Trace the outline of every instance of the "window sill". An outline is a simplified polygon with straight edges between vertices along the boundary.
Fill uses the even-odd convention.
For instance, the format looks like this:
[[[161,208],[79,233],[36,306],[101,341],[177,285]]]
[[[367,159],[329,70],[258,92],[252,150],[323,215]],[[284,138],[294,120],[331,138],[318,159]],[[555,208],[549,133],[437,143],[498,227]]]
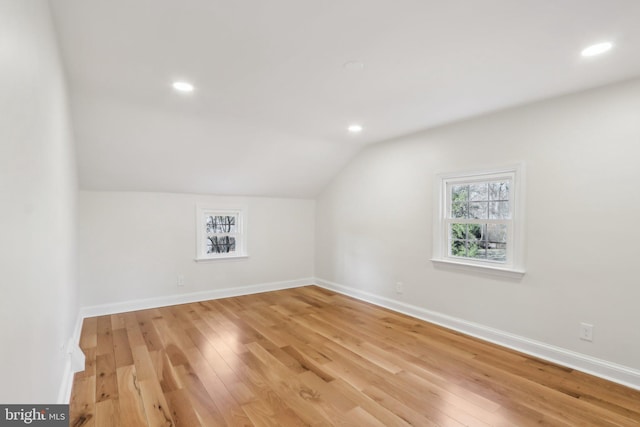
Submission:
[[[199,262],[211,262],[222,261],[229,260],[227,261],[236,260],[240,260],[247,259],[250,257],[249,256],[245,254],[243,255],[233,255],[229,256],[211,257],[213,258],[205,257],[199,257],[194,259],[194,261]]]
[[[482,265],[455,261],[444,259],[432,258],[431,261],[436,265],[446,268],[462,270],[470,272],[475,272],[515,279],[520,279],[525,275],[526,271],[521,269],[500,267],[487,265]]]

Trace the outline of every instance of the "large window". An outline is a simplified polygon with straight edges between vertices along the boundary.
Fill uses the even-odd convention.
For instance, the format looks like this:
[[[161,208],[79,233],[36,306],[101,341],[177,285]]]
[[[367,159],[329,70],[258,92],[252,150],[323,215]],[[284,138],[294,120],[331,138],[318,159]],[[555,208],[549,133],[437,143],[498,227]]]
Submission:
[[[475,267],[519,274],[524,272],[523,267],[522,249],[524,237],[522,231],[523,207],[521,191],[522,172],[520,167],[475,172],[444,174],[438,176],[438,186],[437,215],[435,227],[434,256],[433,260],[465,266]]]
[[[197,260],[203,260],[229,258],[246,257],[246,234],[244,209],[239,209],[223,210],[198,207],[197,212]]]

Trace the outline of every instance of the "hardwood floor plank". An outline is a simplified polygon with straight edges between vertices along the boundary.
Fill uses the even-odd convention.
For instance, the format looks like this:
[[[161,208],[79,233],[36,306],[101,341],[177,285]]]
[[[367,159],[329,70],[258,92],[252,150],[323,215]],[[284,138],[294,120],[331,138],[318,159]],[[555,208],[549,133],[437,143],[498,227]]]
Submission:
[[[126,313],[125,316],[126,320],[126,324],[127,336],[129,342],[130,348],[147,345],[140,329],[139,323],[135,313]]]
[[[227,425],[219,410],[209,395],[204,386],[198,377],[188,373],[184,366],[180,366],[175,370],[190,400],[190,402],[200,422],[203,426],[220,427]]]
[[[158,381],[155,367],[151,359],[151,357],[146,345],[140,345],[132,348],[132,354],[137,374],[138,380],[154,380]]]
[[[345,413],[343,424],[345,425],[356,426],[379,427],[385,427],[385,424],[384,424],[367,412],[360,407],[356,407]]]
[[[471,401],[461,398],[450,392],[446,388],[442,388],[408,371],[404,371],[396,375],[398,379],[409,388],[413,390],[419,390],[423,394],[429,396],[429,401],[439,408],[447,408],[443,410],[449,416],[467,425],[489,425],[494,426],[500,424],[500,417],[494,413],[501,407],[494,403],[487,407],[478,405]]]
[[[381,368],[393,374],[398,372],[402,369],[390,362],[382,355],[380,351],[371,351],[370,347],[365,342],[346,333],[328,324],[310,316],[311,317],[298,317],[297,320],[300,324],[305,326],[309,329],[315,331],[329,340],[349,351],[367,360]]]
[[[96,356],[96,384],[95,401],[98,403],[107,400],[118,400],[118,392],[116,366],[113,353]]]
[[[84,319],[80,345],[85,354],[85,372],[75,374],[70,409],[70,426],[198,426],[213,427],[236,426],[463,426],[525,427],[530,426],[640,426],[640,392],[593,376],[532,357],[404,315],[313,286]]]
[[[140,389],[140,393],[143,403],[148,424],[151,427],[175,427],[175,423],[171,415],[170,409],[158,382],[151,379],[143,379],[139,381]]]
[[[627,393],[619,393],[623,390],[618,387],[614,393],[603,387],[595,387],[590,384],[590,376],[581,373],[568,368],[560,367],[538,359],[526,358],[520,363],[505,363],[504,359],[495,354],[490,356],[486,355],[476,357],[483,363],[498,367],[523,377],[533,379],[539,384],[571,397],[590,402],[594,406],[604,408],[608,411],[632,419],[640,418],[640,407],[629,409],[640,401],[640,391],[625,390]],[[568,374],[571,379],[566,378],[558,374]],[[611,402],[613,397],[619,404]],[[625,407],[621,405],[630,405]]]
[[[236,377],[236,381],[241,382],[260,400],[264,403],[268,403],[275,415],[277,420],[280,420],[280,425],[285,426],[310,425],[299,417],[270,386],[266,378],[261,374],[257,368],[245,363],[239,356],[229,349],[221,353],[226,363],[234,370]],[[243,357],[247,359],[247,353]],[[257,363],[254,359],[252,363]],[[236,384],[231,385],[230,389]]]
[[[86,377],[80,377],[76,374],[74,381],[72,393],[70,401],[70,426],[79,427],[95,427],[95,404],[96,388],[94,376]]]
[[[137,313],[138,323],[142,336],[149,351],[157,351],[163,349],[163,344],[153,323],[153,317],[160,317],[151,310],[144,310]]]
[[[96,427],[118,427],[124,424],[120,415],[120,411],[118,401],[113,399],[107,399],[96,403]]]
[[[189,337],[185,334],[185,330],[176,323],[171,325],[167,323],[167,319],[164,317],[153,319],[152,321],[159,336],[163,343],[163,347],[174,366],[181,365],[187,363],[184,351],[195,346]],[[184,322],[179,322],[180,325],[184,325]]]
[[[565,419],[574,423],[580,423],[584,416],[584,412],[588,410],[593,416],[598,418],[601,426],[625,425],[632,420],[597,406],[591,405],[575,397],[547,387],[535,381],[535,376],[534,372],[530,377],[523,377],[513,372],[496,367],[491,364],[483,363],[478,364],[472,363],[476,373],[472,374],[476,383],[486,382],[494,390],[501,389],[503,395],[511,396],[512,400],[516,398],[525,405],[533,408],[550,417],[554,417],[560,420]],[[501,405],[508,407],[510,402],[505,401]],[[485,372],[481,377],[477,372]]]
[[[191,406],[190,399],[186,392],[183,390],[178,389],[164,394],[172,416],[176,427],[196,427],[201,426],[199,419]]]
[[[297,415],[273,389],[265,378],[260,373],[242,364],[239,373],[239,377],[243,379],[248,387],[257,398],[248,404],[244,404],[243,408],[248,406],[254,408],[253,403],[259,400],[262,404],[266,404],[271,408],[269,412],[274,414],[275,419],[282,426],[288,426],[311,425]]]
[[[197,341],[196,348],[213,369],[217,377],[221,379],[226,385],[235,382],[235,373],[220,355],[216,349],[197,328],[191,328],[185,332],[186,334],[193,338],[193,341]]]
[[[257,427],[280,427],[281,425],[272,408],[268,405],[261,401],[255,401],[243,405],[242,408],[253,424]],[[298,425],[307,425],[303,423]]]
[[[399,414],[395,413],[368,396],[355,388],[340,378],[339,378],[332,381],[332,387],[358,404],[358,406],[387,426],[400,427],[410,426],[411,424],[406,419],[402,418]]]
[[[139,384],[136,371],[133,364],[117,368],[117,378],[119,398],[120,414],[122,419],[126,421],[127,427],[147,427],[147,420]]]
[[[418,426],[440,426],[434,420],[426,418],[424,415],[419,412],[420,409],[411,407],[387,394],[381,390],[374,386],[368,386],[367,388],[360,391],[366,396],[407,422],[411,425]]]
[[[206,312],[206,316],[202,318],[208,326],[210,331],[213,331],[212,336],[208,339],[214,340],[213,344],[222,343],[237,355],[247,352],[243,342],[240,338],[240,334],[237,328],[232,322],[225,318],[218,309],[218,305],[212,303],[216,301],[207,301],[206,304],[209,308],[210,311]]]
[[[124,327],[124,322],[122,325],[123,327],[113,331],[113,348],[115,359],[116,368],[122,367],[124,366],[133,365],[133,358],[129,341],[127,331]]]
[[[80,340],[79,345],[82,350],[85,350],[89,348],[97,348],[97,317],[92,318],[85,318],[82,326]]]
[[[96,361],[96,357],[97,347],[93,347],[89,348],[82,349],[85,356],[85,370],[81,372],[75,374],[78,378],[89,377],[95,377],[96,373],[96,367],[95,365]]]
[[[116,330],[126,328],[126,318],[124,314],[122,313],[117,313],[119,314],[114,314],[110,316],[111,320],[111,330],[115,332]]]
[[[332,384],[325,381],[310,371],[305,371],[305,372],[297,376],[301,383],[310,389],[315,391],[320,399],[326,402],[325,406],[331,406],[338,414],[347,412],[355,408],[358,405],[346,395],[342,394],[340,390],[332,386]]]
[[[309,348],[302,345],[303,351],[299,350],[296,346],[288,345],[281,349],[288,354],[304,369],[312,372],[322,379],[327,382],[333,381],[335,378],[329,374],[326,370],[322,368],[322,364],[317,362],[317,360],[310,357],[304,352]],[[324,358],[325,362],[329,359]]]
[[[318,404],[317,399],[317,393],[313,390],[305,386],[294,378],[286,376],[289,379],[285,382],[281,381],[284,367],[278,367],[278,362],[271,357],[266,350],[257,345],[249,344],[250,352],[243,357],[246,363],[261,374],[270,389],[300,418],[306,423],[310,425],[332,425],[327,415]]]
[[[243,405],[247,404],[257,399],[257,397],[253,391],[243,382],[238,379],[234,382],[229,384],[224,383],[227,389],[231,395],[238,404]]]
[[[358,357],[349,358],[348,353],[343,356],[336,356],[334,362],[327,364],[327,368],[334,370],[333,374],[343,378],[353,386],[359,389],[366,395],[379,402],[388,409],[402,410],[403,419],[412,419],[411,423],[415,424],[417,420],[434,425],[445,424],[450,425],[463,424],[457,422],[447,413],[442,411],[441,407],[435,403],[429,394],[421,390],[412,389],[405,386],[399,378],[384,371],[376,372],[376,365]],[[477,425],[483,425],[478,420]]]
[[[119,314],[124,320],[125,324],[125,328],[129,331],[134,328],[138,328],[139,327],[138,322],[135,312],[128,312],[124,313]]]
[[[270,321],[264,322],[264,318],[257,313],[247,311],[242,313],[245,317],[245,323],[274,344],[279,347],[286,346],[288,342],[288,338],[274,325],[269,325]]]
[[[164,350],[149,352],[149,358],[154,367],[156,379],[157,378],[164,393],[180,389],[182,386],[176,373],[175,367],[171,362],[167,354]]]
[[[567,421],[561,420],[541,413],[529,407],[516,403],[506,407],[501,407],[496,413],[502,417],[502,425],[510,426],[521,426],[525,427],[532,426],[567,427],[574,427],[575,425]],[[581,425],[591,425],[586,422]]]
[[[113,341],[110,316],[100,316],[97,320],[97,355],[109,354],[113,354]]]
[[[190,363],[182,367],[187,371],[187,375],[196,376],[199,378],[207,392],[223,417],[226,423],[231,426],[240,425],[252,425],[240,405],[235,400],[227,389],[224,384],[217,376],[214,371],[197,349],[192,349],[186,353]]]

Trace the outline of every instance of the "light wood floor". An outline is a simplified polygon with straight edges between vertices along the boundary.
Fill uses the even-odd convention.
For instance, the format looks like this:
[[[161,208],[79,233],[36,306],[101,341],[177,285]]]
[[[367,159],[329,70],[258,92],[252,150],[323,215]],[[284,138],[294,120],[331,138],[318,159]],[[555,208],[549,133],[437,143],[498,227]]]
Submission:
[[[71,401],[71,426],[296,426],[300,425],[401,426],[540,426],[640,426],[640,392],[533,358],[316,287],[309,287],[85,319],[80,344],[87,357],[86,371],[76,374]]]

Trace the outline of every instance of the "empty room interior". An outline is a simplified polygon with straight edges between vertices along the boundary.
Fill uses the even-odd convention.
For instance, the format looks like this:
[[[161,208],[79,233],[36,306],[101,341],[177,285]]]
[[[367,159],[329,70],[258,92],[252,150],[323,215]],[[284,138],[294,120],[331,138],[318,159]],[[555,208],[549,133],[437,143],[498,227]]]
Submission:
[[[640,426],[640,283],[634,259],[640,239],[640,79],[640,2],[633,0],[343,0],[161,0],[0,0],[0,219],[2,291],[0,302],[0,404],[68,405],[70,426],[529,426]]]

